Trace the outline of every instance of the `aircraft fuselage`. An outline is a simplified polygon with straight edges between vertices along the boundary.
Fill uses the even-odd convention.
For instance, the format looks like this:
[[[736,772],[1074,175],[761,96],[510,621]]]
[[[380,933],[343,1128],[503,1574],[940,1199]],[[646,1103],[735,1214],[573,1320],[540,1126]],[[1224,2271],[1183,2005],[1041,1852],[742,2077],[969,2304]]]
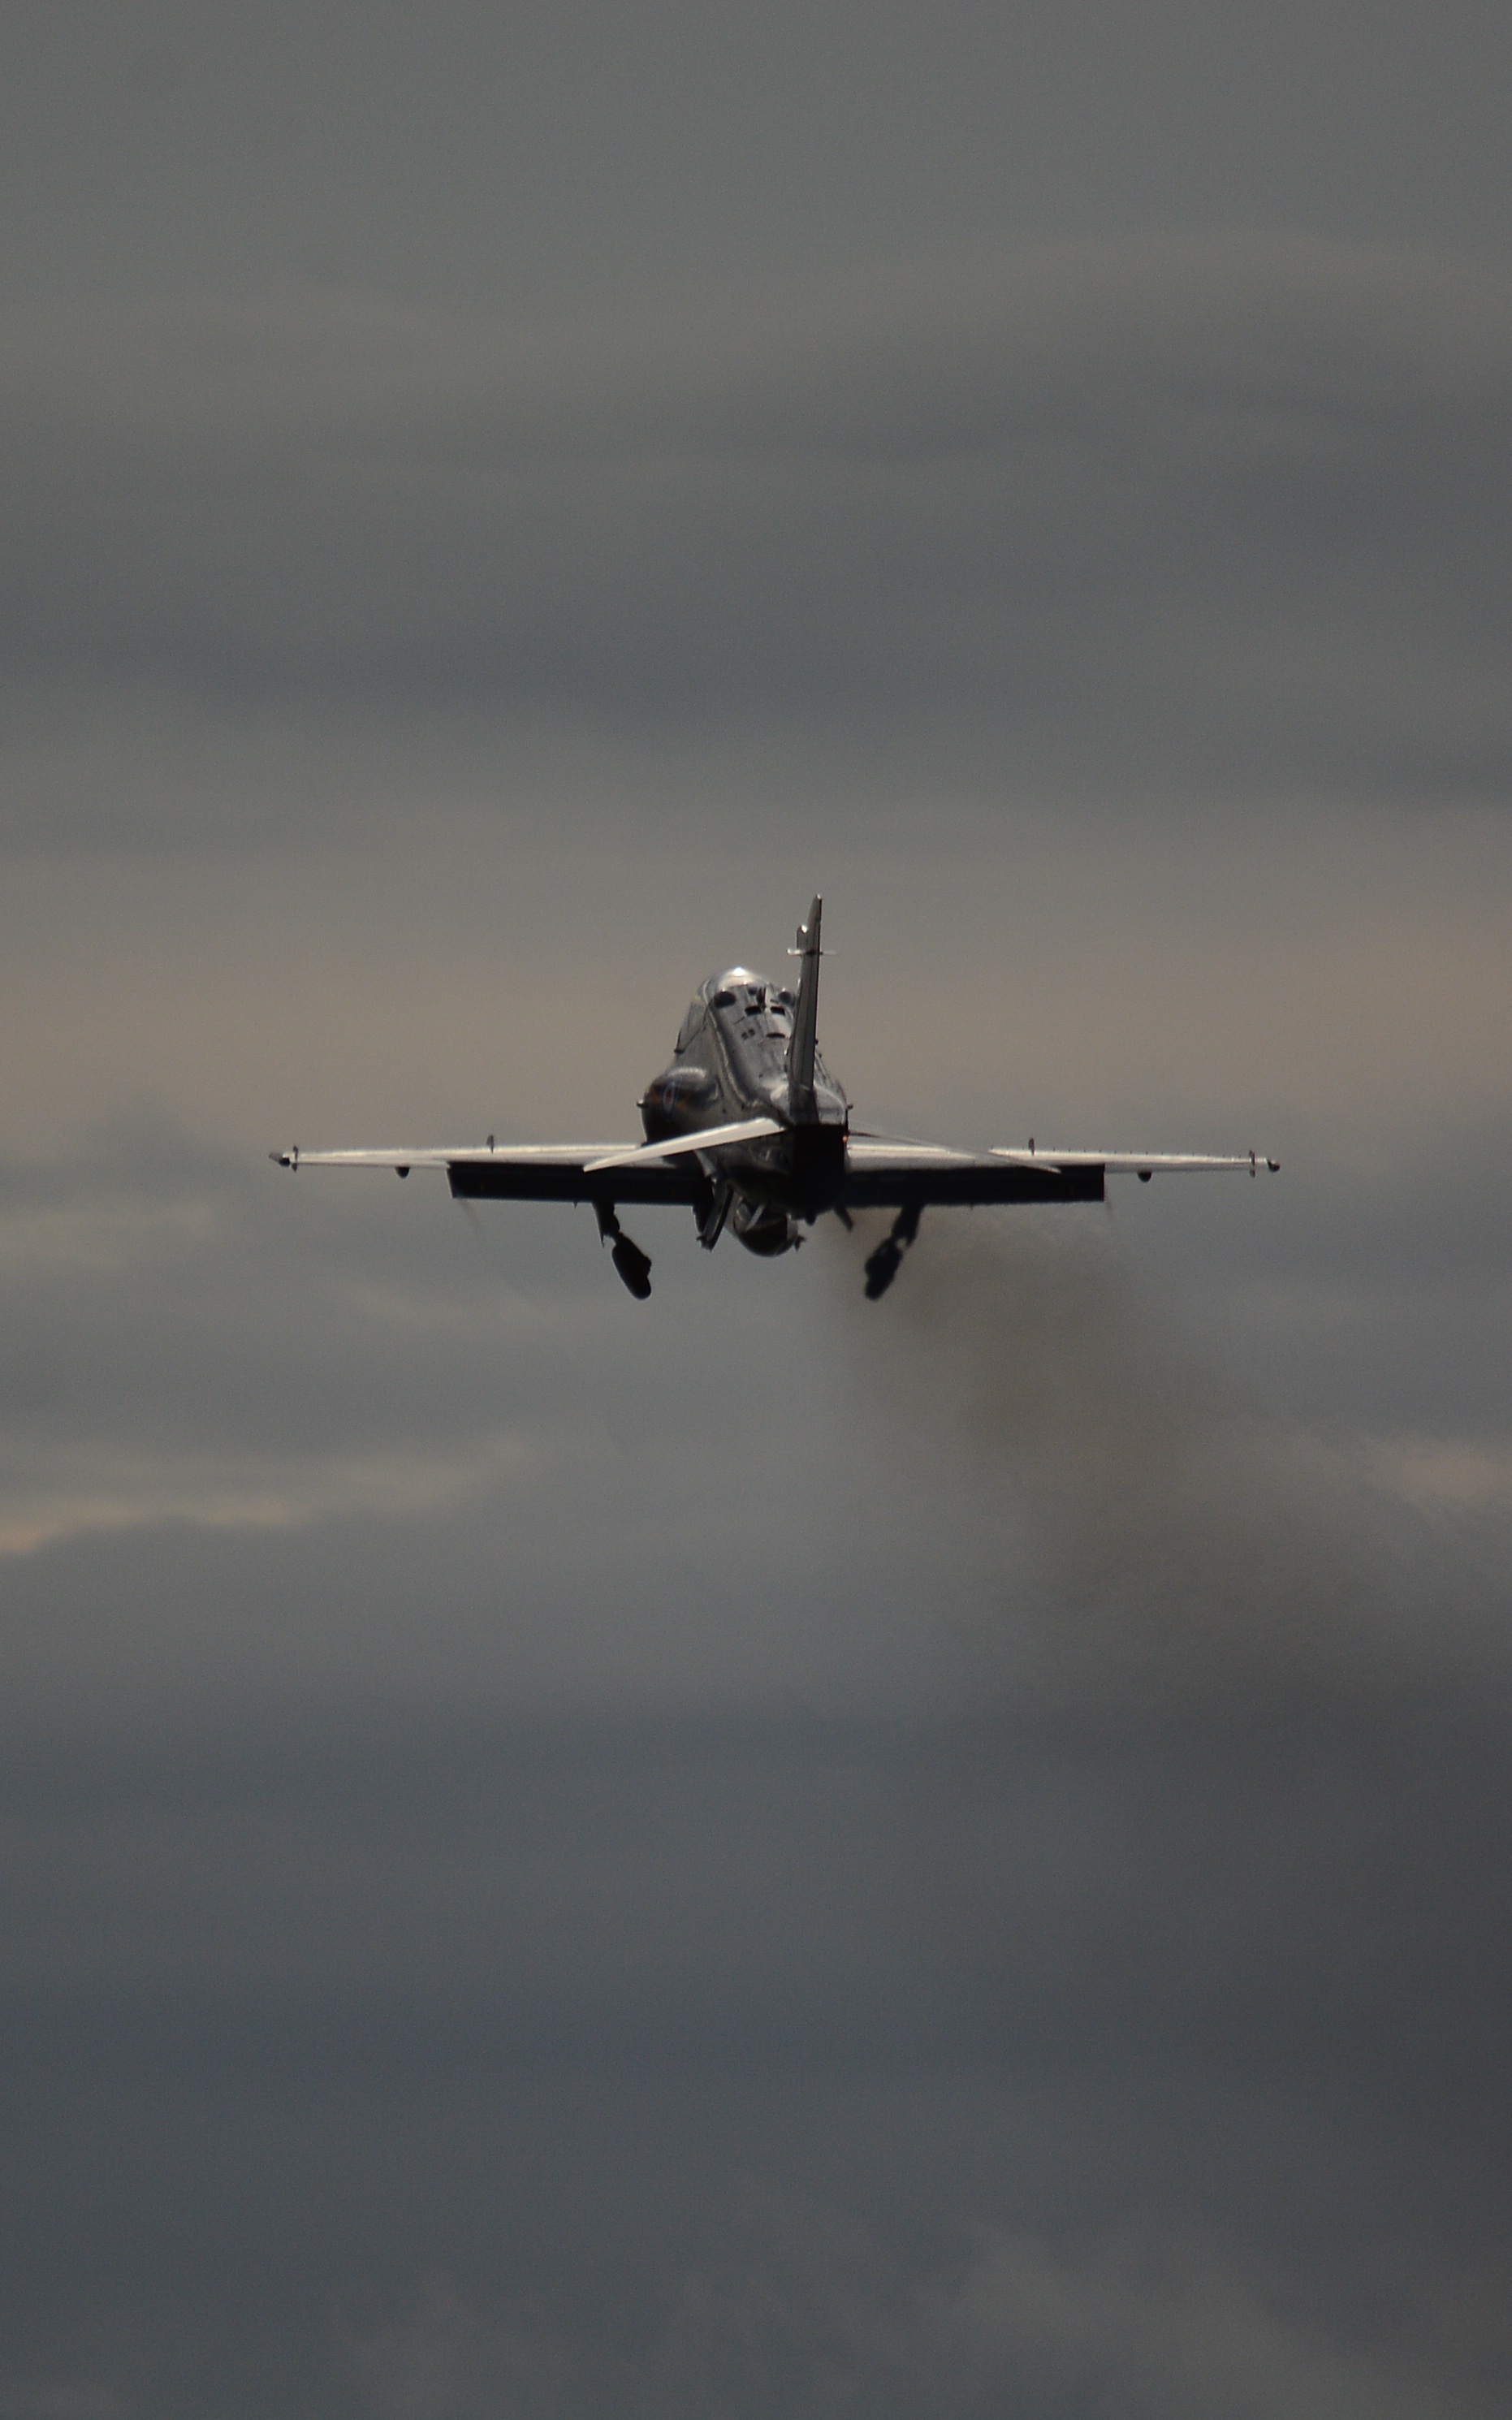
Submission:
[[[814,1051],[812,1080],[798,1093],[790,1071],[797,996],[759,972],[739,966],[710,977],[698,990],[682,1022],[670,1063],[647,1087],[639,1106],[648,1142],[665,1142],[744,1120],[768,1117],[781,1124],[782,1133],[720,1151],[718,1176],[707,1179],[708,1196],[698,1204],[701,1237],[712,1245],[726,1221],[745,1247],[765,1257],[791,1249],[798,1229],[839,1200],[846,1180],[845,1144],[850,1103]]]

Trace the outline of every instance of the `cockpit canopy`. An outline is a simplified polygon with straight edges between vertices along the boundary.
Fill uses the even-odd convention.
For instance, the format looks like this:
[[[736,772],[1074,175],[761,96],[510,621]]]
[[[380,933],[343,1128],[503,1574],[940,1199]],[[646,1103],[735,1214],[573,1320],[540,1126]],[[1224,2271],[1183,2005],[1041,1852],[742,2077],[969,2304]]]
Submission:
[[[736,966],[708,978],[693,1000],[683,1021],[675,1046],[678,1056],[689,1048],[710,1016],[720,1023],[729,1040],[745,1046],[788,1044],[795,1001],[794,992],[757,971]]]
[[[710,978],[701,989],[700,999],[716,1011],[734,1010],[747,1014],[793,1010],[795,996],[789,988],[779,986],[764,974],[738,966]]]

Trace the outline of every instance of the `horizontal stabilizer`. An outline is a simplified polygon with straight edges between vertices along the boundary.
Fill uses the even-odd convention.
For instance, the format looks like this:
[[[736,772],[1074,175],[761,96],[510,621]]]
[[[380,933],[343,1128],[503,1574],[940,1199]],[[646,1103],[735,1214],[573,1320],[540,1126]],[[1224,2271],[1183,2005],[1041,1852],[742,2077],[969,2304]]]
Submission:
[[[768,1118],[756,1118],[729,1124],[666,1141],[611,1152],[585,1163],[584,1174],[594,1175],[617,1169],[640,1166],[685,1155],[707,1152],[776,1137],[785,1130],[778,1121]]]

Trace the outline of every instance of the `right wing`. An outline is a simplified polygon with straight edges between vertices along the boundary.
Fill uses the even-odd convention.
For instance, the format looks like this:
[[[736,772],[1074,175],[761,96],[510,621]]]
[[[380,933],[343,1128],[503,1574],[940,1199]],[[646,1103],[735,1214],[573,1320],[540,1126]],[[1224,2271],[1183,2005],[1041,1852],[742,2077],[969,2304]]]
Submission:
[[[1280,1162],[1253,1151],[1239,1155],[1216,1156],[1160,1153],[1145,1154],[1025,1149],[1008,1146],[992,1146],[992,1157],[1027,1168],[1065,1169],[1099,1165],[1108,1173],[1134,1173],[1147,1180],[1153,1173],[1231,1171],[1257,1174],[1260,1166],[1278,1173]]]
[[[846,1208],[951,1206],[1103,1201],[1103,1167],[1101,1162],[1063,1168],[1051,1161],[1022,1167],[995,1156],[902,1139],[854,1133],[848,1138],[842,1202]]]
[[[702,1175],[695,1164],[685,1166],[676,1160],[640,1158],[640,1146],[601,1142],[596,1144],[428,1147],[306,1152],[296,1147],[269,1156],[293,1171],[304,1166],[387,1170],[406,1177],[415,1167],[444,1170],[454,1197],[593,1202],[698,1204]],[[607,1159],[611,1165],[601,1173],[592,1173],[592,1163]],[[626,1153],[638,1156],[626,1165],[622,1158]]]
[[[843,1202],[847,1208],[1084,1202],[1103,1201],[1107,1174],[1134,1173],[1145,1179],[1156,1172],[1214,1171],[1255,1173],[1261,1165],[1274,1171],[1279,1164],[1252,1153],[1233,1156],[1035,1150],[1000,1146],[984,1155],[902,1139],[853,1133],[848,1140]]]

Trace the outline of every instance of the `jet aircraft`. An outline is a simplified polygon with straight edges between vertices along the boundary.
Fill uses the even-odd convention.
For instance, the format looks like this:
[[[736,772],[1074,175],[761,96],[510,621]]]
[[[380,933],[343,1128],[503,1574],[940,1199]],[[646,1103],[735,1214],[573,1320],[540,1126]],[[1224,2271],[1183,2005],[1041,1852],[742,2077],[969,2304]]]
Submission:
[[[651,1260],[619,1224],[620,1205],[683,1204],[692,1209],[702,1247],[711,1251],[727,1227],[749,1252],[770,1258],[793,1249],[820,1215],[832,1212],[849,1228],[856,1209],[893,1208],[897,1216],[864,1264],[866,1296],[877,1300],[893,1282],[926,1206],[1099,1202],[1109,1174],[1207,1171],[1276,1171],[1279,1162],[1249,1153],[1228,1156],[1134,1153],[996,1145],[984,1155],[854,1129],[848,1097],[827,1070],[816,1046],[822,904],[817,896],[789,954],[799,963],[796,990],[739,965],[706,979],[685,1014],[669,1063],[639,1100],[645,1140],[632,1143],[479,1145],[271,1153],[270,1158],[292,1171],[312,1166],[392,1169],[403,1179],[417,1166],[445,1170],[453,1197],[589,1202],[620,1278],[636,1299],[649,1297]]]

